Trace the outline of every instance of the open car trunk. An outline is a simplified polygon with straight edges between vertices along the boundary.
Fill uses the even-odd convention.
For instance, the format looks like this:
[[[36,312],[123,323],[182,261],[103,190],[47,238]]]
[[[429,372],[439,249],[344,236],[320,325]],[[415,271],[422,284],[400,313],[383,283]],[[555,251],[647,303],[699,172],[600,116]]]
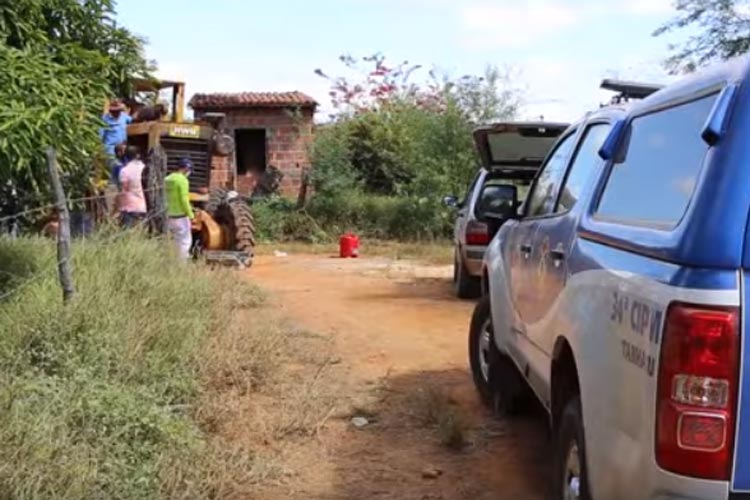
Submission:
[[[547,155],[561,134],[570,126],[566,123],[528,122],[505,122],[477,128],[474,132],[474,139],[484,167],[489,171],[481,188],[479,205],[488,204],[506,203],[502,194],[512,184],[517,191],[525,188],[536,175]],[[489,218],[485,221],[491,239],[505,221],[497,218]],[[524,200],[526,192],[518,199]]]
[[[493,178],[502,178],[510,180],[529,181],[533,179],[548,153],[559,136],[568,128],[569,124],[565,123],[531,122],[504,122],[477,128],[474,132],[474,139],[484,167],[493,172]]]

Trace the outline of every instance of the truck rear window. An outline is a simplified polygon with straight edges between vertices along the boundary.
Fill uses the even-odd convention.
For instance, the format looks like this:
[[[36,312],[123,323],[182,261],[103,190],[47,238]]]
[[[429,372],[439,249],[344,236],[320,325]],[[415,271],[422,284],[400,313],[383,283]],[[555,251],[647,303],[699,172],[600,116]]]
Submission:
[[[707,97],[635,118],[630,126],[624,159],[613,165],[596,213],[598,217],[628,224],[651,225],[666,229],[674,228],[682,218],[693,195],[708,147],[701,137],[701,133],[717,96],[713,94]]]

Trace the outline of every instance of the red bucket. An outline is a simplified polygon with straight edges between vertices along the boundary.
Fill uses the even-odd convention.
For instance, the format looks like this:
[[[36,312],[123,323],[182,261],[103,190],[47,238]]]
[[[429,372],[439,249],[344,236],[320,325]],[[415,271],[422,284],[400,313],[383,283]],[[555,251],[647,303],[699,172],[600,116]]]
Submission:
[[[349,233],[348,233],[340,237],[340,258],[354,258],[358,257],[359,253],[359,236]]]

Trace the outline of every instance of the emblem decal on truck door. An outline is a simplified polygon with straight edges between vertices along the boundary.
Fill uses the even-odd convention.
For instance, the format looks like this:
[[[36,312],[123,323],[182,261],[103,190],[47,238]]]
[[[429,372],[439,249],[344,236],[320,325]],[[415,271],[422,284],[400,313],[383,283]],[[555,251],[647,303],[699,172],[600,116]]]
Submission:
[[[663,309],[658,305],[614,291],[613,295],[612,308],[610,319],[616,326],[622,337],[622,355],[625,360],[641,369],[645,369],[650,377],[654,375],[656,357],[648,354],[648,350],[643,347],[644,340],[635,341],[639,338],[643,339],[648,337],[648,343],[655,346],[659,345],[661,338],[661,332],[663,316]]]

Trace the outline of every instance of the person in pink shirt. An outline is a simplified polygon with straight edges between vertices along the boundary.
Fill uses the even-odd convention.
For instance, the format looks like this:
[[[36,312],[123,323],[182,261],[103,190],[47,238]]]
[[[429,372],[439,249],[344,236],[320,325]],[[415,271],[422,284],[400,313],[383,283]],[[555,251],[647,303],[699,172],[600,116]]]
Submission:
[[[141,161],[139,152],[137,148],[133,146],[128,146],[125,155],[125,164],[120,171],[119,176],[120,187],[121,186],[118,205],[121,224],[125,227],[133,227],[142,222],[146,215],[147,211],[146,200],[143,187],[143,172],[145,168],[145,164]]]

